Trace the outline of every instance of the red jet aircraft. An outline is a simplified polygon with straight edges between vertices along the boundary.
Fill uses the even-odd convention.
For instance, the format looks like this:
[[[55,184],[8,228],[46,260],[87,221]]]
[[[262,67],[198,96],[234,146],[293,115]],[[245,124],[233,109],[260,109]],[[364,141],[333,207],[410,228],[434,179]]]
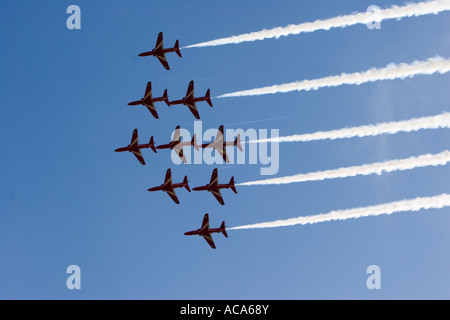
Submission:
[[[169,102],[171,106],[173,105],[182,104],[186,105],[190,110],[193,114],[196,119],[200,119],[200,118],[196,104],[196,102],[205,101],[212,107],[213,106],[211,100],[210,93],[210,89],[207,90],[205,96],[203,97],[195,97],[194,94],[194,81],[190,81],[186,95],[183,99],[179,100],[171,101]]]
[[[165,69],[170,70],[165,54],[166,53],[172,52],[176,52],[179,57],[182,57],[179,47],[179,42],[177,39],[173,48],[168,48],[164,49],[163,42],[163,35],[161,31],[158,36],[157,41],[155,47],[152,51],[140,53],[139,56],[143,57],[146,56],[153,56],[157,57],[162,64],[165,68]]]
[[[140,150],[141,149],[151,148],[156,154],[157,151],[154,144],[153,135],[151,138],[148,144],[139,144],[138,135],[138,130],[134,129],[131,141],[131,143],[126,147],[119,148],[114,151],[117,152],[126,152],[124,151],[132,152],[140,162],[143,165],[145,165],[145,162]]]
[[[183,234],[186,235],[197,235],[202,236],[213,249],[216,249],[214,242],[211,235],[213,233],[222,233],[225,237],[229,238],[228,237],[226,230],[225,222],[224,220],[219,228],[209,228],[209,218],[208,214],[205,214],[201,228],[193,231],[190,231]]]
[[[196,137],[195,133],[191,141],[181,141],[180,126],[177,126],[175,130],[173,138],[171,142],[167,144],[157,146],[156,149],[171,149],[176,152],[183,162],[184,163],[188,162],[187,161],[183,153],[183,147],[188,146],[194,146],[195,150],[199,150],[199,148],[197,144],[196,143]]]
[[[163,191],[167,193],[172,199],[176,204],[180,204],[174,189],[185,187],[188,192],[192,192],[191,191],[188,184],[187,176],[186,175],[182,183],[173,184],[172,181],[171,171],[169,168],[166,173],[165,180],[164,184],[161,185],[157,187],[154,187],[147,190],[150,191]]]
[[[221,194],[220,189],[226,189],[231,188],[234,193],[237,193],[235,186],[234,177],[231,178],[229,183],[227,184],[219,184],[218,181],[218,172],[217,167],[215,170],[214,168],[211,178],[210,183],[204,186],[196,187],[192,189],[195,191],[207,191],[211,192],[221,205],[225,205]]]
[[[204,144],[201,145],[201,148],[212,148],[216,150],[222,157],[225,162],[228,163],[230,162],[228,157],[226,153],[226,147],[229,146],[237,146],[238,149],[242,152],[243,150],[241,144],[240,138],[240,134],[238,134],[234,142],[225,142],[224,139],[224,132],[223,125],[221,125],[218,130],[217,136],[213,142]]]
[[[168,98],[167,89],[164,92],[162,97],[153,98],[152,95],[152,91],[151,82],[148,82],[146,88],[144,97],[140,100],[136,101],[134,101],[127,104],[131,106],[140,105],[144,105],[151,113],[156,119],[159,119],[154,103],[154,102],[158,102],[163,101],[169,106],[170,106]]]

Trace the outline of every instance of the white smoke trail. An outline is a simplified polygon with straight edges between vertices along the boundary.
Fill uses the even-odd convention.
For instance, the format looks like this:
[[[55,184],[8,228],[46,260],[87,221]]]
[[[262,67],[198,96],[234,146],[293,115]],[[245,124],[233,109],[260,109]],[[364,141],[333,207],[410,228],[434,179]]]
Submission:
[[[450,194],[445,194],[429,197],[420,197],[413,199],[404,200],[372,206],[356,208],[344,210],[335,210],[328,213],[308,216],[304,216],[283,220],[246,225],[229,228],[228,230],[248,229],[263,228],[272,228],[299,225],[313,224],[331,221],[353,219],[372,216],[384,215],[388,215],[399,212],[412,212],[427,209],[439,209],[450,206]]]
[[[221,95],[216,98],[263,95],[267,94],[284,93],[294,91],[304,91],[317,90],[324,87],[334,87],[346,84],[353,85],[358,85],[369,82],[384,80],[403,79],[408,77],[412,77],[416,75],[430,75],[437,72],[443,74],[450,71],[450,59],[445,59],[438,56],[430,58],[425,61],[415,61],[411,64],[390,64],[383,68],[373,68],[366,71],[347,74],[343,73],[340,75],[331,76],[310,80],[306,80],[271,86],[246,90]]]
[[[183,48],[205,47],[239,43],[274,38],[278,39],[279,37],[304,33],[313,32],[319,30],[328,30],[334,28],[345,27],[360,24],[368,24],[372,22],[380,22],[384,20],[394,19],[398,19],[406,17],[415,17],[424,15],[435,14],[445,11],[450,10],[450,0],[436,0],[409,4],[404,6],[393,6],[387,9],[383,9],[377,12],[363,12],[321,20],[293,25],[289,25],[285,27],[279,27],[268,30],[265,29],[260,31],[234,36],[209,41],[187,46]]]
[[[450,113],[445,112],[439,115],[423,117],[402,121],[395,121],[370,125],[346,128],[328,131],[319,131],[314,133],[264,139],[249,141],[247,143],[260,143],[275,142],[279,143],[284,142],[305,142],[330,139],[329,140],[358,137],[363,137],[374,136],[384,134],[395,134],[401,132],[411,132],[426,129],[450,128]]]
[[[450,151],[446,150],[438,154],[427,154],[416,157],[412,157],[404,159],[400,159],[363,165],[359,166],[345,167],[337,169],[313,172],[309,173],[277,178],[253,181],[238,184],[238,186],[267,185],[297,183],[295,182],[318,181],[330,179],[353,177],[360,175],[382,174],[384,172],[388,172],[408,170],[420,167],[446,165],[450,160]]]

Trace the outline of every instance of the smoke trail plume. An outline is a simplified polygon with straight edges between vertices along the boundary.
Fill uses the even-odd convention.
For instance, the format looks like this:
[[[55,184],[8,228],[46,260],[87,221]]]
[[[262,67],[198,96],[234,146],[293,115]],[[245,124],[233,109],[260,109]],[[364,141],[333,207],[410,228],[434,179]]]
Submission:
[[[425,209],[439,209],[450,206],[450,194],[445,194],[429,197],[420,197],[413,199],[404,200],[372,206],[356,208],[344,210],[335,210],[328,213],[308,216],[304,216],[283,220],[246,225],[229,228],[229,230],[284,227],[288,226],[312,224],[331,221],[353,219],[372,216],[385,215],[401,212],[413,212]]]
[[[409,120],[392,122],[381,123],[373,125],[367,125],[363,126],[346,128],[328,131],[321,131],[313,133],[287,136],[249,141],[248,143],[287,142],[307,142],[321,140],[331,140],[347,138],[375,136],[383,134],[395,134],[401,132],[411,132],[426,129],[450,128],[450,113],[446,112],[439,115],[415,118]]]
[[[412,157],[403,159],[392,160],[358,166],[346,167],[331,170],[321,171],[284,177],[267,179],[247,182],[238,184],[238,186],[267,185],[297,183],[295,182],[318,181],[330,179],[353,177],[360,175],[382,174],[384,172],[388,173],[388,172],[408,170],[421,167],[445,165],[450,161],[450,151],[446,150],[438,154],[427,154],[416,157]]]
[[[304,91],[317,90],[324,87],[334,87],[346,84],[351,85],[359,85],[364,83],[385,80],[402,79],[419,75],[430,75],[436,73],[444,74],[450,71],[450,59],[445,59],[438,56],[430,58],[425,61],[415,61],[411,64],[390,64],[383,68],[373,68],[366,71],[347,74],[343,73],[340,75],[331,76],[310,80],[306,80],[277,85],[234,92],[221,95],[216,98],[263,95],[268,94],[283,93],[295,91]]]
[[[415,17],[424,15],[435,14],[445,11],[450,10],[450,0],[436,0],[424,2],[413,3],[403,6],[393,6],[390,8],[381,10],[377,12],[363,12],[321,20],[293,25],[289,25],[285,27],[279,27],[268,30],[265,29],[260,31],[234,36],[214,40],[191,45],[183,48],[190,48],[216,46],[261,40],[272,38],[278,39],[279,37],[304,33],[313,32],[319,30],[328,30],[334,28],[341,28],[358,24],[367,24],[373,22],[380,22],[384,20],[405,18],[406,17]]]

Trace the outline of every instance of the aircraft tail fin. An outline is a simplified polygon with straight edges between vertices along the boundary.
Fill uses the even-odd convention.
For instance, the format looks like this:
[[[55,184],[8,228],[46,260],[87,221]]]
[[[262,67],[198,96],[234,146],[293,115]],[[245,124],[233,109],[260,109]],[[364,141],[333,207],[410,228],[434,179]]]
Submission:
[[[231,189],[232,189],[233,192],[237,194],[237,191],[235,185],[234,177],[233,176],[230,180],[229,184]]]
[[[226,221],[223,221],[220,227],[220,229],[223,235],[228,238],[228,237],[225,227],[226,229],[225,222]]]
[[[169,107],[170,105],[170,103],[168,99],[168,93],[166,88],[163,94],[163,100]]]
[[[199,151],[199,147],[197,143],[196,136],[196,134],[194,134],[192,139],[191,142],[191,146],[193,146],[195,150]]]
[[[210,95],[210,89],[208,89],[205,95],[206,101],[210,106],[211,107],[213,107]]]
[[[191,190],[188,184],[187,176],[185,176],[183,181],[183,185],[189,193],[190,191],[191,193]]]
[[[238,146],[237,147],[241,152],[243,152],[243,148],[242,147],[240,138],[240,134],[238,134],[234,142],[234,146]]]
[[[157,151],[154,143],[154,139],[153,135],[150,139],[149,144],[150,148],[155,152],[153,153],[157,153]]]
[[[176,40],[174,47],[175,51],[180,58],[182,57],[179,46],[179,40]]]

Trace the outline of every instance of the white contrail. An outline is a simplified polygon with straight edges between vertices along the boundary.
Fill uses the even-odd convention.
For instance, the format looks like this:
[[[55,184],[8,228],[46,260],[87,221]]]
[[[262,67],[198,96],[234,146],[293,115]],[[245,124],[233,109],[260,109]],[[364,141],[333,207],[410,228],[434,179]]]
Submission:
[[[241,91],[221,95],[216,98],[263,95],[267,94],[284,93],[294,91],[304,91],[317,90],[324,87],[334,87],[346,84],[353,85],[358,85],[369,82],[384,80],[403,79],[408,77],[412,77],[416,75],[430,75],[437,72],[443,74],[450,71],[450,59],[445,59],[438,56],[422,61],[415,61],[410,64],[400,63],[402,64],[390,64],[383,68],[374,68],[361,72],[337,75],[310,80],[306,80],[271,86]]]
[[[319,30],[328,30],[334,28],[345,27],[360,24],[367,24],[375,22],[379,22],[390,19],[398,19],[406,17],[413,17],[432,14],[436,14],[450,9],[450,0],[437,0],[432,1],[413,3],[403,6],[395,6],[375,12],[363,12],[321,20],[293,25],[289,25],[285,27],[279,27],[268,30],[265,29],[260,31],[234,36],[209,41],[187,46],[183,48],[205,47],[239,43],[266,39],[298,34],[312,32]]]
[[[230,228],[227,230],[230,230],[264,228],[272,228],[299,225],[313,224],[318,223],[339,220],[353,219],[372,216],[384,215],[388,215],[399,212],[412,212],[427,209],[439,209],[450,206],[450,194],[445,194],[429,197],[421,197],[377,205],[373,206],[356,208],[344,210],[335,210],[328,213],[308,216],[304,216],[283,220],[246,225]]]
[[[328,131],[319,131],[314,133],[294,135],[289,136],[272,138],[249,141],[247,143],[260,143],[275,142],[279,143],[284,142],[305,142],[330,139],[331,140],[347,138],[374,136],[384,134],[395,134],[401,132],[411,132],[426,129],[450,128],[450,113],[446,112],[439,115],[430,116],[401,121],[396,121],[356,127],[352,127]]]
[[[450,160],[450,150],[446,150],[438,154],[428,154],[402,159],[392,160],[358,166],[346,167],[330,170],[320,171],[283,177],[253,181],[237,184],[239,186],[268,185],[298,183],[296,182],[318,181],[330,179],[353,177],[360,175],[382,174],[384,172],[388,172],[408,170],[421,167],[432,166],[439,166],[446,165]]]

